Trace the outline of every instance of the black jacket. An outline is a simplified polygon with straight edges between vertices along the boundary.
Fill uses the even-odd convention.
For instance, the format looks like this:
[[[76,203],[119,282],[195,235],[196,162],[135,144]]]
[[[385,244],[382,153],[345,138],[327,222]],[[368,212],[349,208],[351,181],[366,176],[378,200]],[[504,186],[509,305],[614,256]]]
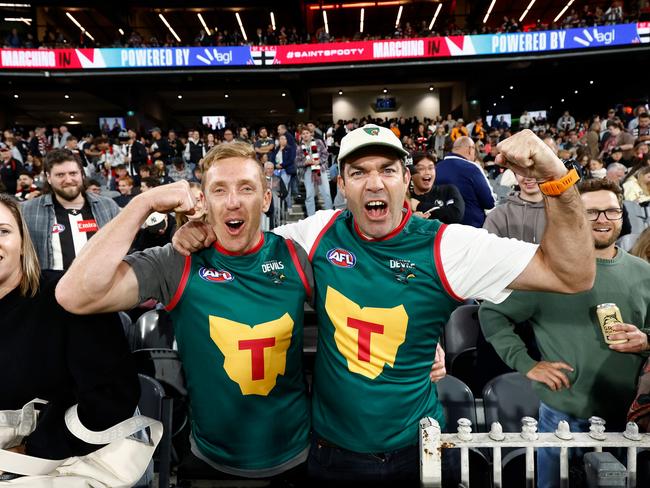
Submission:
[[[430,214],[429,219],[437,219],[446,224],[460,223],[464,215],[465,207],[464,201],[458,189],[453,185],[434,185],[429,193],[418,195],[411,191],[411,198],[417,199],[420,203],[415,211],[424,212],[430,209],[433,209]]]
[[[26,454],[51,459],[61,459],[94,451],[102,446],[84,444],[70,433],[64,424],[64,412],[77,402],[80,420],[88,429],[96,431],[104,430],[133,415],[139,396],[139,382],[119,318],[115,313],[82,317],[69,314],[56,302],[54,294],[56,284],[63,273],[47,272],[42,275],[39,292],[32,298],[22,297],[17,289],[0,299],[0,389],[0,410],[16,410],[36,397],[50,401],[41,412],[36,430],[26,438]]]

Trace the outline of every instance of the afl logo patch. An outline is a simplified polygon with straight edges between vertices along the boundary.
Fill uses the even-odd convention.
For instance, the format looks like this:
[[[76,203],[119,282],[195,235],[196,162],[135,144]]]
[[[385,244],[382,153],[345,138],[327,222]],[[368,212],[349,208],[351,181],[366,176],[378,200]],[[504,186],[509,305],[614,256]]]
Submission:
[[[210,282],[229,282],[234,280],[234,275],[228,271],[222,269],[218,270],[211,268],[201,267],[198,272],[200,277],[204,280]]]
[[[356,262],[356,258],[354,254],[344,249],[340,248],[335,248],[328,251],[326,255],[328,261],[334,265],[341,267],[347,268],[351,268],[355,266]]]
[[[62,232],[65,231],[65,226],[57,223],[52,226],[52,232],[53,234],[57,234]]]

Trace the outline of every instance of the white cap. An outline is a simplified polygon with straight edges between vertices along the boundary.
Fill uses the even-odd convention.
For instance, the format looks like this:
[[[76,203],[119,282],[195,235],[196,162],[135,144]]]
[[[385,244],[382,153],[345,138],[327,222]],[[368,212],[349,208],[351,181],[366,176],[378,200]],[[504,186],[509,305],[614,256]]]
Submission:
[[[402,157],[407,156],[409,153],[403,147],[399,139],[390,129],[372,124],[368,124],[350,132],[342,138],[338,158],[339,160],[343,160],[351,154],[362,148],[376,146],[383,146],[392,149]]]
[[[161,213],[157,212],[152,212],[149,216],[145,221],[143,225],[143,228],[147,228],[155,226],[160,224],[165,220],[166,214]]]

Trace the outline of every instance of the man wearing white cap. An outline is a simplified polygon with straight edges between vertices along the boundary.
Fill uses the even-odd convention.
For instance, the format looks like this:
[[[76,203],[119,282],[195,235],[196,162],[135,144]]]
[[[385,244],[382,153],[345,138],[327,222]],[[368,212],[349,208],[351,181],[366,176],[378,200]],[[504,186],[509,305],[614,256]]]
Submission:
[[[339,156],[340,172],[338,183],[348,202],[348,211],[321,211],[303,221],[274,229],[279,234],[296,241],[308,252],[316,283],[315,306],[319,321],[318,351],[315,364],[312,408],[313,436],[309,464],[310,474],[316,479],[370,481],[418,480],[418,420],[430,415],[444,425],[444,414],[428,376],[437,342],[452,311],[467,298],[474,297],[499,302],[505,299],[512,289],[540,290],[570,293],[591,289],[594,277],[593,255],[589,249],[590,234],[579,195],[573,186],[577,179],[532,131],[524,131],[500,143],[497,162],[545,183],[541,185],[546,194],[547,229],[540,246],[490,235],[484,230],[458,224],[444,225],[438,221],[413,218],[405,199],[410,177],[403,164],[407,153],[390,129],[368,124],[349,133],[342,139]],[[190,241],[214,239],[207,229],[195,225],[174,237],[177,249],[191,250]]]

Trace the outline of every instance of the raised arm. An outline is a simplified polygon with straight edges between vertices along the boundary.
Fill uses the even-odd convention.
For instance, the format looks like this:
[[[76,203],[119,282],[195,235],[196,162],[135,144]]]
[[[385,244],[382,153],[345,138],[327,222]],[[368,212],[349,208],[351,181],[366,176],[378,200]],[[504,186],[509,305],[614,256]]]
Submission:
[[[177,212],[189,212],[194,208],[195,202],[186,180],[158,187],[136,197],[123,209],[121,213],[105,226],[86,244],[56,288],[56,300],[71,313],[83,314],[123,310],[131,308],[138,303],[138,282],[135,274],[129,265],[123,261],[139,229],[149,215],[153,212],[165,213],[173,210]]]
[[[595,276],[595,261],[593,240],[578,190],[573,185],[558,196],[544,196],[547,224],[541,244],[536,254],[521,274],[508,286],[512,289],[550,291],[565,293],[574,293],[591,289]],[[498,145],[500,153],[497,157],[497,163],[506,165],[519,174],[533,177],[541,182],[560,179],[568,173],[562,162],[545,143],[529,130],[525,130],[505,140]]]

